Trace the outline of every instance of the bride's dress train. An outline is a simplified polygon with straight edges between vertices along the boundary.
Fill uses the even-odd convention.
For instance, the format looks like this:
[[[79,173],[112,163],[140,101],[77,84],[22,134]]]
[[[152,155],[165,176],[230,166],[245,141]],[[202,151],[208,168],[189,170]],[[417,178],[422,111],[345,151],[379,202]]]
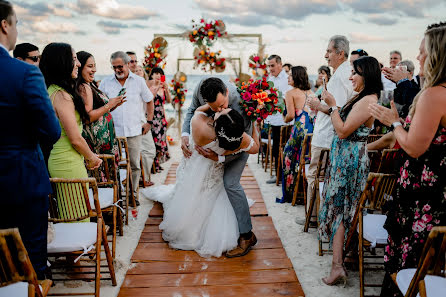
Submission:
[[[183,157],[176,172],[176,184],[159,186],[141,189],[141,193],[146,197],[152,200],[162,202],[164,210],[164,216],[160,228],[163,232],[163,239],[169,243],[170,247],[183,250],[194,250],[203,257],[215,256],[220,257],[222,253],[236,247],[239,235],[238,224],[234,211],[224,188],[223,179],[224,169],[223,165],[203,157],[194,150],[192,156],[188,159]],[[224,152],[215,140],[202,148],[209,148],[219,154]],[[247,199],[250,206],[254,203],[251,199]],[[193,149],[192,137],[190,137],[191,146]]]

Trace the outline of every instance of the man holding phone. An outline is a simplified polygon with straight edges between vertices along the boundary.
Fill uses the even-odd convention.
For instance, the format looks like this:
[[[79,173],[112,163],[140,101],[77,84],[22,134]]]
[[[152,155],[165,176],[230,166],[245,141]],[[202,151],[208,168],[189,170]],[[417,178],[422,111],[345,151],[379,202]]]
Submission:
[[[103,79],[99,87],[99,89],[111,98],[116,96],[119,92],[125,92],[127,101],[123,104],[121,108],[111,111],[114,121],[115,129],[117,137],[126,137],[128,145],[130,162],[132,171],[133,191],[136,192],[138,188],[138,183],[141,172],[140,162],[142,142],[143,136],[150,132],[154,109],[153,99],[154,95],[151,90],[147,87],[145,80],[143,78],[132,73],[129,68],[130,57],[124,52],[119,51],[112,54],[110,60],[114,74]]]

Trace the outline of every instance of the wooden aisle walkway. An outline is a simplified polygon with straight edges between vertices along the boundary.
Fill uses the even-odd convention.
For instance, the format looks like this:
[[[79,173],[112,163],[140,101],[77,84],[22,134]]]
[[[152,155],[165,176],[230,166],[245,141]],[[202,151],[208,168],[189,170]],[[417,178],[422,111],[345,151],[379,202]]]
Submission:
[[[244,296],[305,296],[290,260],[287,256],[276,230],[268,214],[257,182],[247,165],[242,176],[241,183],[249,197],[257,202],[250,208],[253,225],[253,230],[258,239],[258,244],[246,256],[238,258],[202,258],[193,251],[182,251],[170,249],[163,240],[158,226],[162,219],[162,206],[157,202],[152,209],[132,258],[132,266],[128,271],[118,297],[127,297],[172,296],[176,297],[191,296]],[[175,183],[175,175],[178,164],[173,164],[169,170],[166,180],[166,184]]]

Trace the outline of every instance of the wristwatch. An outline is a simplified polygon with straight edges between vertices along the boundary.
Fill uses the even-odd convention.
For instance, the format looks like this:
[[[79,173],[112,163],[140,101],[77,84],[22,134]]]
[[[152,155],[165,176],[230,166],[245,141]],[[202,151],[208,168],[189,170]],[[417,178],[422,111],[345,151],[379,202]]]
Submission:
[[[148,123],[152,125],[153,123],[153,121],[151,120],[147,120],[147,124]]]
[[[331,115],[333,111],[338,110],[338,107],[336,106],[332,106],[334,107],[330,107],[328,110],[329,114]]]
[[[392,123],[389,130],[392,131],[397,127],[400,126],[402,126],[401,122],[397,121],[396,121]]]

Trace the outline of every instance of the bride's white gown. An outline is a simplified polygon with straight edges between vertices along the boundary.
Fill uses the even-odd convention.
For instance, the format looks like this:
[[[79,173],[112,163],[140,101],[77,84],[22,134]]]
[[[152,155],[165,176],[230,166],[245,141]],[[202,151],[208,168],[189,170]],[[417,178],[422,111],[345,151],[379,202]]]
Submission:
[[[191,158],[182,158],[176,173],[176,184],[159,186],[141,189],[141,192],[146,198],[163,203],[164,214],[163,221],[159,226],[162,231],[163,240],[169,242],[170,247],[183,250],[194,250],[203,257],[215,256],[220,257],[222,253],[236,247],[239,235],[238,224],[234,211],[224,188],[223,180],[224,166],[202,156],[194,149]],[[212,150],[218,154],[223,154],[224,150],[218,146],[218,142],[214,141],[203,147]],[[194,147],[192,136],[190,136],[190,148]],[[252,205],[255,201],[248,199],[248,203]]]

